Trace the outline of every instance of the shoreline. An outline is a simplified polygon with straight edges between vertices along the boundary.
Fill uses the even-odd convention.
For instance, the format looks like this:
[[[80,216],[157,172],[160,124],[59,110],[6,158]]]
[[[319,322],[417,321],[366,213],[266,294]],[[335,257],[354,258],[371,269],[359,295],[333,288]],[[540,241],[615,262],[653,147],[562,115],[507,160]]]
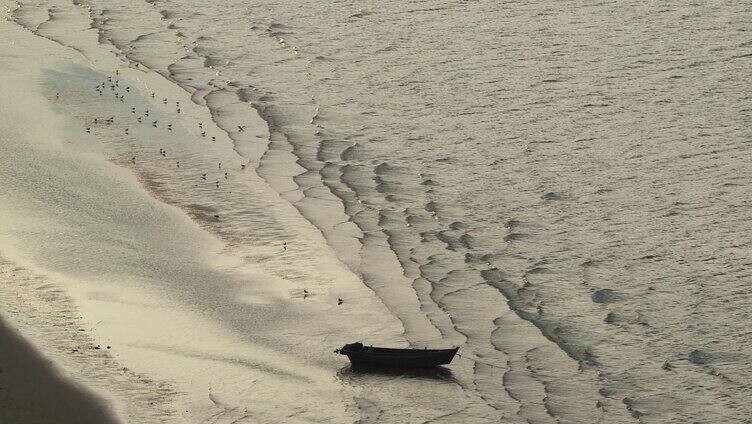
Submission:
[[[8,227],[0,229],[3,252],[12,265],[29,269],[41,287],[52,287],[65,307],[61,314],[73,333],[43,334],[61,324],[44,322],[30,313],[18,327],[30,339],[54,346],[39,346],[46,358],[104,394],[130,422],[201,421],[220,416],[230,420],[278,421],[287,417],[335,422],[354,420],[363,413],[356,394],[368,392],[394,403],[402,400],[381,395],[366,383],[342,370],[341,358],[332,356],[330,348],[364,335],[392,343],[403,343],[400,326],[379,301],[334,255],[319,232],[256,176],[250,174],[222,180],[232,191],[196,187],[201,166],[216,166],[216,159],[239,171],[238,152],[217,133],[217,145],[186,142],[188,126],[209,118],[181,87],[158,83],[162,76],[121,67],[118,60],[102,50],[74,52],[47,37],[32,35],[14,24],[1,23],[0,28],[13,42],[6,52],[14,64],[0,76],[9,86],[25,87],[30,94],[3,123],[9,138],[4,157],[18,159],[10,169],[23,172],[9,176],[10,192],[0,194],[12,200],[17,207],[0,213]],[[161,123],[169,117],[167,108],[148,99],[148,91],[155,90],[183,103],[183,111],[170,132],[157,133],[147,126],[133,130],[126,141],[121,122],[134,118],[120,102],[98,97],[92,88],[115,70],[131,87],[128,106],[149,107]],[[69,355],[71,345],[75,350],[74,328],[112,351],[96,350],[107,364],[88,371],[89,359]],[[181,167],[168,166],[156,152],[155,138],[184,161]],[[208,207],[221,208],[222,220],[201,220],[192,215],[206,212]],[[235,228],[245,228],[243,239],[229,237],[222,224],[237,219]],[[115,126],[92,126],[94,117],[118,115]],[[249,200],[257,204],[232,216],[233,206]],[[430,397],[415,409],[422,417],[430,413]],[[447,397],[454,395],[454,383],[440,388]],[[201,196],[212,196],[212,206],[201,206]],[[292,243],[281,256],[281,239]],[[312,294],[307,300],[301,293],[306,286]],[[14,302],[12,291],[1,301]],[[348,300],[343,306],[336,305],[339,296]],[[50,299],[40,298],[41,305],[49,306]],[[37,64],[35,54],[46,58]],[[137,163],[128,160],[135,151]],[[45,125],[36,125],[41,115]],[[295,330],[304,322],[304,331]]]
[[[356,420],[384,408],[419,421],[455,414],[501,417],[499,405],[512,410],[522,397],[534,400],[545,395],[546,388],[526,387],[513,395],[502,391],[491,401],[472,388],[475,370],[474,360],[458,358],[453,367],[455,376],[443,382],[394,381],[395,393],[385,393],[371,381],[345,372],[328,347],[367,337],[374,343],[426,345],[447,337],[460,342],[468,337],[438,305],[429,319],[420,302],[435,302],[429,288],[424,286],[421,301],[395,255],[390,234],[378,235],[381,218],[366,211],[360,224],[344,219],[347,206],[318,197],[319,192],[301,185],[293,154],[279,155],[284,149],[252,145],[249,157],[245,145],[221,128],[222,120],[234,114],[223,106],[223,91],[212,92],[213,108],[195,101],[195,94],[159,72],[124,66],[122,55],[105,53],[108,47],[94,39],[73,44],[89,63],[78,69],[60,68],[43,84],[46,97],[62,90],[56,113],[67,116],[75,149],[107,158],[117,169],[108,168],[100,177],[115,173],[131,182],[173,213],[180,211],[181,227],[190,215],[189,227],[198,227],[213,236],[195,243],[194,250],[211,251],[201,262],[230,253],[234,258],[250,259],[240,274],[248,279],[249,268],[261,267],[263,283],[261,288],[200,268],[200,274],[214,286],[196,282],[186,291],[178,279],[162,287],[163,274],[103,289],[92,283],[77,282],[72,298],[85,301],[80,310],[101,334],[110,334],[123,362],[183,394],[176,408],[183,419],[196,423],[218,414],[244,420],[247,409],[240,408],[248,397],[257,403],[253,387],[237,390],[242,381],[264,381],[274,388],[262,398],[303,410],[322,421]],[[170,134],[142,126],[135,128],[132,115],[112,98],[103,103],[90,89],[107,78],[118,78],[136,88],[128,93],[127,107],[152,110],[151,119],[176,124]],[[216,167],[216,161],[236,169],[248,159],[253,166],[244,182],[229,180],[231,192],[195,185],[201,172]],[[23,25],[65,49],[67,44],[55,38],[71,34],[52,25],[84,26],[82,16],[60,10],[42,26]],[[217,143],[211,148],[189,141],[199,121],[217,126]],[[243,134],[280,144],[280,133],[269,134],[268,122],[259,120]],[[349,239],[366,241],[357,254],[369,257],[368,263],[352,266],[361,259],[344,255]],[[117,116],[115,125],[93,126],[91,136],[79,133],[97,116]],[[168,341],[161,334],[132,334],[150,325],[150,320],[167,324]],[[181,102],[180,120],[166,103],[147,98],[151,91]],[[498,385],[504,368],[492,365],[483,384]],[[205,384],[196,384],[186,371],[204,367],[215,370],[199,377]],[[260,421],[284,419],[285,410],[263,412]],[[417,391],[426,395],[407,401],[401,394]],[[274,386],[288,387],[289,398],[279,397]],[[200,292],[197,304],[182,296],[187,292]],[[302,322],[317,338],[306,337],[297,327]],[[277,250],[282,239],[290,243],[283,256]],[[250,325],[255,317],[269,321],[265,326]],[[258,219],[275,231],[258,231]],[[507,313],[509,327],[520,327],[515,318]],[[160,155],[172,163],[166,167],[162,158],[153,159],[158,145]],[[162,232],[161,226],[177,224],[171,220],[150,228]],[[124,120],[132,130],[129,137],[123,136]],[[300,398],[310,398],[313,404],[299,407]],[[219,265],[224,271],[238,267],[238,263]],[[337,297],[348,299],[342,308],[336,308]],[[154,302],[158,307],[143,305],[142,296]],[[244,228],[242,235],[228,231],[227,222],[232,229]],[[277,316],[288,319],[288,326],[274,321]],[[436,216],[424,221],[428,232]],[[498,316],[477,316],[479,323]],[[444,334],[430,322],[442,322]],[[304,288],[315,294],[305,301]],[[164,302],[165,297],[174,297],[177,302]],[[252,370],[247,379],[237,375]],[[279,337],[275,329],[281,330],[286,337]],[[119,238],[131,235],[117,231]],[[149,261],[151,267],[165,268]],[[456,403],[458,389],[462,400]]]
[[[238,140],[228,129],[238,107],[253,113],[259,112],[243,104],[239,106],[220,89],[201,97],[214,105],[200,104],[192,92],[161,72],[130,67],[121,54],[107,52],[109,46],[90,36],[68,46],[69,29],[89,23],[79,11],[57,10],[45,23],[34,26],[31,19],[23,27],[65,49],[73,48],[89,62],[55,67],[44,76],[43,93],[49,100],[57,90],[63,92],[53,109],[65,117],[74,150],[110,160],[106,169],[97,169],[98,180],[117,174],[120,183],[138,181],[133,200],[171,215],[164,221],[148,216],[148,229],[161,234],[166,226],[196,235],[187,242],[194,251],[211,252],[196,256],[179,250],[177,257],[202,263],[195,269],[203,281],[194,280],[181,261],[155,261],[135,255],[131,260],[146,260],[153,274],[126,267],[127,274],[140,277],[102,288],[98,278],[66,284],[96,333],[109,335],[123,363],[181,394],[172,418],[198,423],[216,415],[245,420],[248,400],[276,402],[318,421],[354,421],[385,408],[418,421],[451,415],[498,417],[522,404],[548,396],[548,388],[523,375],[514,393],[503,391],[500,382],[509,375],[502,366],[481,367],[486,375],[477,378],[475,360],[457,358],[452,378],[442,382],[420,381],[391,382],[398,389],[386,394],[370,380],[347,373],[328,348],[367,337],[371,342],[418,346],[450,340],[465,344],[474,336],[444,310],[451,293],[435,294],[428,281],[411,274],[423,274],[422,266],[400,264],[390,231],[382,232],[382,220],[396,228],[409,222],[431,234],[438,217],[434,211],[411,212],[402,217],[383,215],[352,199],[350,206],[332,194],[326,194],[297,164],[294,152],[286,152],[285,134],[269,130],[269,122],[257,119],[243,134],[269,143],[268,147]],[[526,338],[535,335],[506,309],[470,317],[479,329],[500,315]],[[104,88],[104,102],[91,89],[106,77],[130,84],[132,91]],[[148,111],[161,126],[136,125],[128,107]],[[243,162],[253,164],[246,174],[222,178],[216,161],[237,172]],[[253,411],[262,422],[285,419],[286,410]],[[130,238],[136,227],[107,229],[130,244],[142,240]],[[210,169],[222,188],[201,186],[200,173]],[[476,381],[498,390],[491,401],[472,388]],[[209,125],[202,129],[218,141],[207,146],[207,137],[196,135],[199,121]],[[497,349],[491,364],[503,364],[510,355]],[[357,197],[380,188],[367,186],[349,189]],[[115,116],[115,124],[95,125],[95,117]],[[182,102],[178,117],[166,99]],[[494,299],[494,289],[487,287],[477,295]],[[349,240],[363,243],[350,257]],[[150,330],[151,321],[163,324],[162,334]],[[406,400],[402,394],[417,391],[426,395]],[[246,381],[263,382],[261,395]],[[381,177],[389,178],[390,166],[379,166]],[[290,243],[283,256],[278,250],[281,239]],[[119,262],[119,246],[113,246],[111,260]],[[478,351],[493,352],[494,344],[484,343]],[[354,207],[360,209],[349,222],[346,211]],[[231,263],[206,265],[225,258],[232,257]],[[80,181],[79,186],[98,185],[96,180]],[[348,300],[340,309],[335,303],[339,296]],[[194,370],[206,368],[195,384]],[[176,125],[167,132],[162,129],[165,121]],[[128,100],[113,100],[111,90]],[[430,257],[423,261],[430,271],[433,261]],[[536,348],[537,341],[529,341],[524,348]],[[258,221],[274,230],[259,230]],[[159,93],[158,99],[149,100],[149,92]],[[309,399],[309,405],[299,406],[300,398]],[[314,294],[309,298],[302,295],[304,289]],[[160,249],[173,248],[155,241]],[[167,269],[179,278],[163,275]],[[424,303],[437,306],[427,312]],[[354,176],[341,176],[342,184]]]

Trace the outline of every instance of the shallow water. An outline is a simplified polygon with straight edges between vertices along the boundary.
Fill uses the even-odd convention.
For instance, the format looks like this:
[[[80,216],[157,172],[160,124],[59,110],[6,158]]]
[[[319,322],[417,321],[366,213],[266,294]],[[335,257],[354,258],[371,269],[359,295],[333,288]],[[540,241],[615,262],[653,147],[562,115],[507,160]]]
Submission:
[[[269,259],[284,240],[303,252],[321,248],[287,230],[306,226],[276,202],[283,200],[319,229],[339,259],[372,290],[404,330],[404,341],[414,345],[462,345],[454,380],[418,380],[442,393],[444,384],[464,394],[445,414],[431,414],[447,397],[413,399],[414,386],[403,381],[386,388],[379,377],[338,375],[339,384],[359,387],[354,408],[364,421],[397,420],[402,412],[411,420],[498,420],[537,422],[684,422],[739,422],[750,416],[752,353],[749,347],[750,183],[750,61],[752,57],[752,8],[743,2],[657,4],[560,2],[397,2],[329,3],[168,1],[151,3],[101,0],[91,1],[93,25],[103,45],[113,45],[130,66],[155,70],[188,90],[197,106],[207,107],[223,132],[221,142],[207,145],[194,121],[181,115],[181,126],[162,143],[184,161],[180,173],[156,162],[138,175],[156,192],[200,222],[219,211],[223,223],[204,225],[250,264],[264,262],[264,269],[283,280],[315,282],[317,263]],[[196,176],[219,160],[236,168],[245,161],[260,176],[219,197]],[[184,294],[184,302],[206,311],[218,297],[227,302],[236,295],[231,280],[206,277],[217,285]],[[39,32],[73,47],[79,42],[54,25],[81,8],[60,4]],[[19,22],[31,28],[47,19],[47,6],[28,5],[14,15]],[[210,314],[212,319],[243,333],[245,306],[234,313]],[[139,144],[126,142],[107,154],[125,157]],[[296,332],[292,320],[265,329],[279,333]],[[288,308],[274,303],[265,318],[289,314]],[[299,338],[314,347],[323,341],[317,333]],[[151,101],[146,91],[133,104],[141,110]],[[178,120],[172,103],[161,112]],[[289,352],[282,340],[272,346]],[[171,273],[156,264],[153,272]]]

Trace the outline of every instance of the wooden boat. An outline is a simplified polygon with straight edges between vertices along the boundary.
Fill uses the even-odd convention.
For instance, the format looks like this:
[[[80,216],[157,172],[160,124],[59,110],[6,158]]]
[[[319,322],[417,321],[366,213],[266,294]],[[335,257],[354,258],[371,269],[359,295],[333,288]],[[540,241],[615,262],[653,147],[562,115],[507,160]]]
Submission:
[[[459,349],[459,347],[448,349],[403,349],[366,346],[359,342],[344,345],[341,349],[334,350],[337,353],[348,356],[353,368],[429,368],[441,365],[449,364]]]

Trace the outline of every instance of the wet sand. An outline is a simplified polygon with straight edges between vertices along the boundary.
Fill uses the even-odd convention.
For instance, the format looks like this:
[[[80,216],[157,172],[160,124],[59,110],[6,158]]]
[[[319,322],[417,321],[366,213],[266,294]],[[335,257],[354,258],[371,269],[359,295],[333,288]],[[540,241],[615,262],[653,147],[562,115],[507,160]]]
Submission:
[[[93,423],[110,424],[118,423],[102,400],[59,374],[58,370],[46,359],[38,354],[32,346],[4,322],[0,320],[0,423],[33,423],[37,424],[78,423]]]
[[[455,397],[458,383],[450,378],[412,382],[396,379],[378,382],[347,373],[347,361],[331,351],[349,341],[367,338],[375,343],[406,345],[403,328],[369,289],[339,261],[319,232],[251,170],[242,168],[250,159],[239,156],[225,133],[215,125],[209,111],[191,101],[191,94],[156,73],[131,67],[106,48],[100,47],[83,8],[61,9],[45,19],[45,9],[20,7],[15,13],[17,21],[47,19],[31,28],[2,21],[0,31],[10,42],[0,52],[9,64],[0,74],[5,91],[0,94],[0,178],[7,182],[0,188],[0,200],[14,207],[0,209],[0,252],[7,275],[21,270],[28,275],[22,284],[0,286],[2,313],[42,350],[46,357],[86,386],[106,396],[126,422],[260,422],[301,421],[338,422],[357,421],[361,409],[379,409],[363,397],[400,405],[399,414],[418,417],[446,414],[458,408],[447,401]],[[446,399],[447,411],[434,411],[435,396]],[[400,394],[409,388],[420,388],[418,398],[406,399]],[[66,36],[84,44],[75,48],[65,46]]]

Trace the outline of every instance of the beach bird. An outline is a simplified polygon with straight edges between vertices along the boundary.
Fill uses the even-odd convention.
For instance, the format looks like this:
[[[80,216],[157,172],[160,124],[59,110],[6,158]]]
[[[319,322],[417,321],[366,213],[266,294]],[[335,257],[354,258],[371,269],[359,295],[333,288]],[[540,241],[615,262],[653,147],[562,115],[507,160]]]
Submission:
[[[202,179],[205,180],[206,180],[206,175],[208,174],[204,173],[202,175]]]
[[[338,298],[338,305],[341,305],[343,303],[343,299],[342,298]]]
[[[219,180],[217,180],[216,183],[215,182],[217,188],[219,188],[220,187]]]
[[[244,130],[244,126],[242,126],[238,125],[238,130],[239,132],[243,132]]]
[[[135,164],[136,160],[136,157],[135,156],[131,158],[131,162]]]
[[[203,128],[203,123],[201,122],[199,122],[198,126],[200,127],[198,128]]]
[[[179,114],[181,113],[181,109],[179,107],[177,110],[178,115]]]
[[[57,94],[56,92],[56,99],[59,99],[60,95],[59,91]]]
[[[221,169],[222,165],[222,164],[220,161],[218,164],[218,168]]]
[[[169,124],[168,123],[167,128],[169,131],[172,131],[172,126],[173,125]]]
[[[137,108],[133,107],[132,106],[131,111],[134,115],[136,110],[136,109]]]
[[[155,97],[155,93],[151,93],[151,97],[154,98]]]
[[[245,164],[241,164],[241,169],[245,169],[246,164],[245,166]]]
[[[167,100],[169,99],[165,98],[163,101],[164,104],[167,104]]]
[[[87,134],[88,133],[90,133],[90,129],[88,126],[86,129]]]
[[[128,135],[129,134],[129,130],[127,127],[125,130],[125,134]]]
[[[202,132],[201,135],[203,137],[205,137],[206,133],[207,132]]]
[[[140,124],[142,121],[141,117],[137,117],[137,120]]]
[[[126,89],[126,92],[129,92],[130,87],[126,87],[125,91]]]
[[[228,172],[225,172],[224,175],[225,179],[228,179]]]
[[[156,129],[157,125],[157,122],[159,122],[155,120],[155,122],[154,120],[152,124]]]
[[[176,163],[176,167],[179,168],[180,167],[180,163],[179,159]]]
[[[216,137],[214,136],[210,137],[212,138],[212,141],[216,141]]]

